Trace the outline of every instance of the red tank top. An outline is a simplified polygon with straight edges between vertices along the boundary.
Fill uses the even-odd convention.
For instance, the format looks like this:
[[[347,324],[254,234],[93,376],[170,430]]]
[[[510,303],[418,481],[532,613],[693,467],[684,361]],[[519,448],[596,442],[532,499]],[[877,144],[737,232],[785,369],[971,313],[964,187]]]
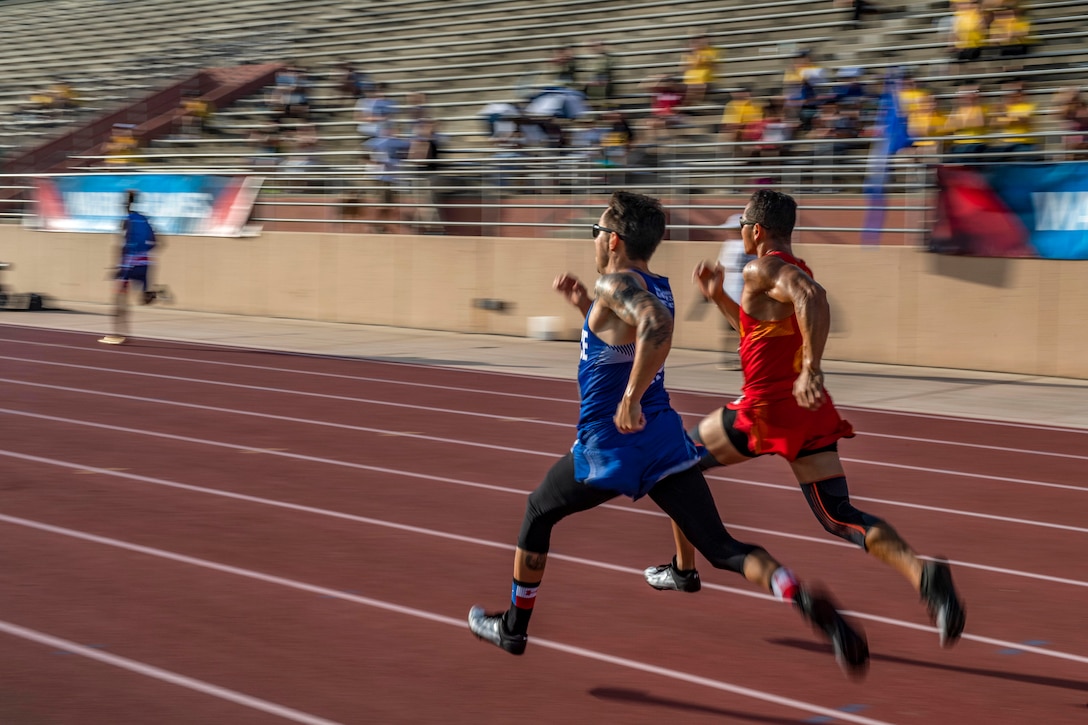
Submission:
[[[743,307],[740,311],[740,341],[739,352],[744,378],[742,390],[743,397],[748,404],[792,398],[793,385],[801,370],[803,341],[795,314],[778,321],[757,320],[744,312]],[[784,252],[772,251],[766,256],[775,256],[787,263],[798,267],[812,277],[812,272],[804,262]]]

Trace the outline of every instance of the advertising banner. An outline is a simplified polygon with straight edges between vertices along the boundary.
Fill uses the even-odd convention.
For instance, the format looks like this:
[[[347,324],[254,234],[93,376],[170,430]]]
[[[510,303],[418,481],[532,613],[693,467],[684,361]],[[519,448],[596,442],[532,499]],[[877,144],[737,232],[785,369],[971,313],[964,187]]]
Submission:
[[[263,179],[258,177],[172,174],[88,174],[35,179],[36,214],[27,220],[28,226],[46,231],[87,232],[117,232],[125,215],[124,204],[126,190],[133,189],[139,193],[135,209],[149,217],[155,230],[164,235],[253,236],[260,230],[247,224]]]
[[[1057,163],[1053,164],[998,164],[985,167],[939,166],[937,170],[938,191],[936,224],[931,236],[930,246],[935,251],[944,253],[996,257],[1029,257],[1053,259],[1088,259],[1088,163]]]

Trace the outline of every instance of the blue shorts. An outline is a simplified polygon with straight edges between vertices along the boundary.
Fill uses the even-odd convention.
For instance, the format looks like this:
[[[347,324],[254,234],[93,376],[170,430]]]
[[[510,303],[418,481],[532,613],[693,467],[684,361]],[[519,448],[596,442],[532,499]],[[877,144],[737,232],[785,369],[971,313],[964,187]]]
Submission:
[[[117,279],[121,281],[137,283],[141,290],[147,291],[148,285],[148,273],[149,269],[148,265],[135,265],[131,266],[122,266],[118,268]]]
[[[576,480],[591,486],[617,492],[636,500],[648,493],[655,484],[666,477],[695,465],[700,458],[695,445],[686,434],[680,417],[672,408],[648,414],[645,428],[637,433],[625,434],[619,432],[611,420],[603,421],[580,428],[577,439],[572,447]]]

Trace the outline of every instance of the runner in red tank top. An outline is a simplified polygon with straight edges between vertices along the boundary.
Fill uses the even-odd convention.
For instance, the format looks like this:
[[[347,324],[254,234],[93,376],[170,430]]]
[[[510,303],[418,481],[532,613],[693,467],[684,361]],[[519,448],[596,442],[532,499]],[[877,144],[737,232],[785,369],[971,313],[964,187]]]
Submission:
[[[825,290],[814,280],[810,268],[793,254],[790,238],[796,221],[796,202],[787,195],[764,188],[754,193],[745,209],[741,230],[746,252],[759,256],[743,268],[744,285],[740,301],[732,300],[723,289],[724,270],[720,264],[699,263],[694,274],[697,285],[741,334],[740,356],[744,379],[741,397],[704,418],[688,435],[706,448],[701,468],[736,464],[761,455],[778,454],[787,460],[814,514],[828,532],[854,543],[901,573],[919,591],[946,647],[959,639],[965,623],[965,611],[953,585],[949,566],[942,561],[923,561],[887,522],[853,507],[838,450],[838,440],[854,436],[853,427],[840,417],[825,389],[821,363],[830,325],[830,316]],[[673,524],[678,553],[671,563],[646,569],[646,580],[655,588],[697,592],[700,586],[693,549]]]

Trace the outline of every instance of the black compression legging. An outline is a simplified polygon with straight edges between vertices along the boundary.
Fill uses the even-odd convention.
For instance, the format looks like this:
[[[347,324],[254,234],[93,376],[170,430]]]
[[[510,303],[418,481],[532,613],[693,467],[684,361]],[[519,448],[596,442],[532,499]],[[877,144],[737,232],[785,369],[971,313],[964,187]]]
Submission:
[[[662,480],[652,488],[648,495],[673,520],[696,549],[716,568],[742,572],[744,560],[749,553],[760,548],[734,540],[723,526],[710,491],[702,474],[695,466]],[[536,553],[548,553],[551,533],[556,523],[572,513],[593,508],[618,496],[616,492],[595,488],[574,479],[573,455],[568,453],[549,470],[540,486],[530,496],[517,545],[523,550]]]

